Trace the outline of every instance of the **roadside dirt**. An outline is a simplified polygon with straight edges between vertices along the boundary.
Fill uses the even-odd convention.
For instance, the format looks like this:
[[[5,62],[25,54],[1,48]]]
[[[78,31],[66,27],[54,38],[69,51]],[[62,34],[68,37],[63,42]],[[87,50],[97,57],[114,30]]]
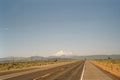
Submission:
[[[91,63],[106,71],[114,75],[119,78],[120,78],[120,72],[118,72],[118,71],[107,67],[96,62],[92,61],[90,61]]]

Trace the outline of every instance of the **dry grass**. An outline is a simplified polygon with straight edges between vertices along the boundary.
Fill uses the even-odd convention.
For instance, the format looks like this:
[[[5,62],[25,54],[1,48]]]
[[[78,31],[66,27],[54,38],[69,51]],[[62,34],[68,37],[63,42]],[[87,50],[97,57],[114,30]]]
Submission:
[[[37,66],[39,66],[51,64],[61,63],[73,61],[74,60],[36,60],[32,61],[13,61],[15,62],[11,61],[0,62],[0,71],[4,71],[8,70],[17,69],[27,68]]]
[[[105,70],[119,77],[120,77],[120,59],[95,59],[97,60],[92,60],[91,62],[96,65]]]

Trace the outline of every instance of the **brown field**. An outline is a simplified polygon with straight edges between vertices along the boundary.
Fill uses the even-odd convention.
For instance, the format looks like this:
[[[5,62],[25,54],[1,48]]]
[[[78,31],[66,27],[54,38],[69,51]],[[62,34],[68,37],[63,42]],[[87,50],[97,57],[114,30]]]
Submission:
[[[11,61],[8,61],[0,62],[0,71],[3,71],[16,69],[20,69],[32,67],[45,65],[52,64],[61,63],[73,61],[74,60],[35,60],[31,61],[13,61],[15,62]]]
[[[91,62],[104,70],[105,70],[113,74],[113,75],[117,75],[115,76],[120,77],[120,59],[97,59],[95,60],[91,60]]]

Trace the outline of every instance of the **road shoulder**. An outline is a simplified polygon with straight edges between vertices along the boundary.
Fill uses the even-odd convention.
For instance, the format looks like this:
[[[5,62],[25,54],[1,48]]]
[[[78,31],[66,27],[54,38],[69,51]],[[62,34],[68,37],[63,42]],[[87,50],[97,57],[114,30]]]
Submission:
[[[86,61],[85,65],[85,69],[84,73],[83,80],[116,80],[112,78],[106,74],[106,73],[99,69],[94,65],[88,61]]]

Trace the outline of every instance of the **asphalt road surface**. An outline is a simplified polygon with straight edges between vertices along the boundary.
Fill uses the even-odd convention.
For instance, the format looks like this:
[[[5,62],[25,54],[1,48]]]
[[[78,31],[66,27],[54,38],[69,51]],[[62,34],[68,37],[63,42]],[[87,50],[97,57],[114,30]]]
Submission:
[[[120,80],[120,79],[117,78],[112,76],[112,77],[108,75],[108,74],[103,71],[99,69],[95,66],[89,62],[88,61],[84,62],[86,61],[78,61],[76,62],[67,64],[55,67],[48,68],[39,70],[40,69],[33,70],[35,69],[30,69],[24,70],[14,71],[10,73],[11,72],[1,73],[0,74],[0,79],[5,80]],[[34,70],[33,72],[31,71]],[[19,74],[21,75],[18,75]],[[19,76],[16,76],[17,75]]]

